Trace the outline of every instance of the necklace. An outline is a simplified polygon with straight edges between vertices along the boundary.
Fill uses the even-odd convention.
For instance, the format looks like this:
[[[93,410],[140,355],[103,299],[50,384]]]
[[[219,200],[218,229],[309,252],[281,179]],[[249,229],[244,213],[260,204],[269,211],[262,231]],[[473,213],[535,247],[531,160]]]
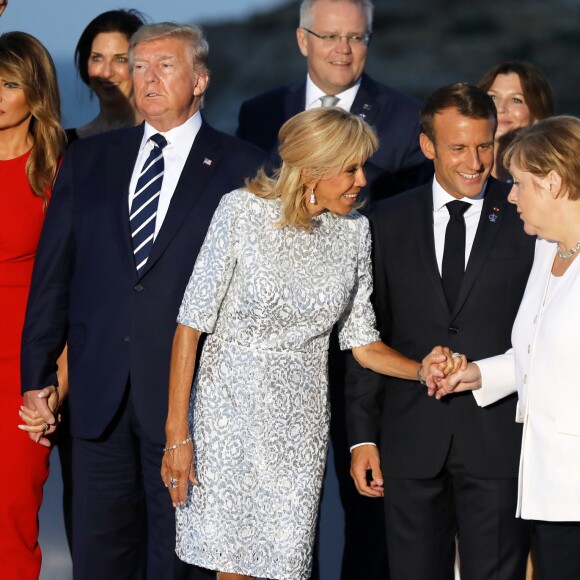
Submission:
[[[580,248],[580,241],[575,244],[576,245],[567,252],[562,252],[562,251],[558,242],[557,245],[557,254],[560,259],[565,260],[566,260],[572,257]]]

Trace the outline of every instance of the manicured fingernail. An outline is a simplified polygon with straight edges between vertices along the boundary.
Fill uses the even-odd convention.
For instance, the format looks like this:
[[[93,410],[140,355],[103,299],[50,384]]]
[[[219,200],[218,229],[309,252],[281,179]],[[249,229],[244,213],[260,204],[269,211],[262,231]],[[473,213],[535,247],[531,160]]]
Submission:
[[[21,430],[25,430],[25,426],[23,425],[18,425],[17,427]]]

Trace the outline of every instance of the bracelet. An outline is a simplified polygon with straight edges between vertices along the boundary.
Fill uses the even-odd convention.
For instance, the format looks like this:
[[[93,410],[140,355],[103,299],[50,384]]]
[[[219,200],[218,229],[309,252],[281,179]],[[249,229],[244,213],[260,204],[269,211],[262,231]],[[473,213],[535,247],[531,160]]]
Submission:
[[[178,447],[189,443],[193,440],[189,437],[182,441],[167,447],[163,449],[164,454],[165,452],[177,449]]]
[[[426,383],[425,379],[423,379],[421,375],[422,366],[421,364],[418,368],[417,373],[417,378],[420,384],[424,386],[426,385]]]

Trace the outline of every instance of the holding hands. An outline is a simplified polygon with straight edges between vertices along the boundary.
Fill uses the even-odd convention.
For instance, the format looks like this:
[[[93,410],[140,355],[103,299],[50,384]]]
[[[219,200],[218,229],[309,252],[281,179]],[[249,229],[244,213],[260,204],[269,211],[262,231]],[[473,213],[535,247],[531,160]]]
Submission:
[[[474,363],[468,363],[466,357],[456,352],[452,353],[447,347],[438,346],[433,349],[432,353],[424,358],[422,370],[425,374],[425,383],[427,387],[429,396],[435,396],[438,400],[449,394],[470,390],[476,390],[481,388],[481,375],[479,367]],[[445,355],[445,360],[440,360],[441,355]],[[439,360],[435,360],[435,355],[439,355]]]

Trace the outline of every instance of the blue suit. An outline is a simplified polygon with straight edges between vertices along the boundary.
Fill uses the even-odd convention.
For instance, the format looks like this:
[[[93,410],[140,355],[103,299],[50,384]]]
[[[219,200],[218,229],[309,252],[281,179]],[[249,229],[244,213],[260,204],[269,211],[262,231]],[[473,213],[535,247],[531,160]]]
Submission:
[[[66,154],[57,179],[38,249],[23,336],[22,361],[23,390],[39,389],[56,383],[55,362],[66,341],[68,345],[71,427],[74,442],[74,552],[75,578],[102,578],[122,567],[128,574],[140,544],[146,547],[148,563],[135,570],[134,577],[171,578],[175,532],[173,510],[159,473],[165,437],[170,354],[179,305],[212,215],[222,195],[242,185],[245,177],[252,176],[266,158],[259,149],[216,131],[203,122],[186,162],[163,223],[141,278],[137,275],[132,248],[128,209],[129,185],[143,135],[143,126],[107,133],[75,142]],[[101,473],[99,462],[89,458],[93,444],[110,445],[119,424],[130,425],[140,441],[126,441],[109,451],[128,467],[134,462],[132,475],[137,483],[127,488],[118,483],[119,494],[130,493],[131,499],[114,497],[115,491],[105,492],[111,478],[103,480],[103,496],[112,500],[99,508],[87,488],[86,473]],[[126,546],[126,552],[107,565],[108,553],[97,554],[99,536],[108,535],[112,544]],[[131,504],[125,530],[115,530],[116,521],[125,517],[116,502]],[[104,511],[96,521],[87,508]],[[77,532],[85,526],[92,528],[80,540]],[[146,527],[149,544],[143,544]]]
[[[350,112],[363,118],[374,127],[380,142],[379,148],[366,165],[367,179],[374,198],[384,198],[427,182],[433,174],[432,163],[426,160],[419,147],[419,135],[420,131],[419,116],[420,103],[415,99],[390,87],[376,82],[364,73]],[[283,123],[305,109],[306,80],[277,88],[246,101],[242,104],[239,113],[237,136],[265,150],[275,160],[278,143],[278,132]]]

